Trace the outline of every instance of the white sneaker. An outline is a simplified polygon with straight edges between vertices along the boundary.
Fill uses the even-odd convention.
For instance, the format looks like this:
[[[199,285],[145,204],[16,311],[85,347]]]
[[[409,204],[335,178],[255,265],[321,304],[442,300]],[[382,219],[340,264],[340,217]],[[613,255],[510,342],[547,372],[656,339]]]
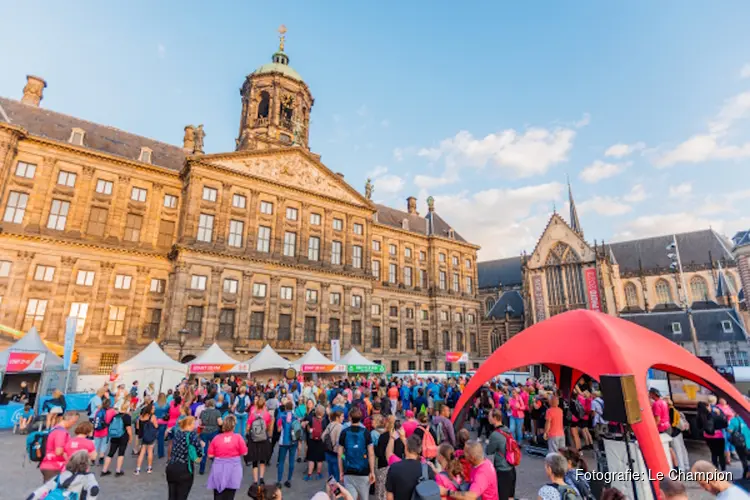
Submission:
[[[137,476],[138,475],[140,474],[140,469],[138,468],[136,468],[133,474]]]

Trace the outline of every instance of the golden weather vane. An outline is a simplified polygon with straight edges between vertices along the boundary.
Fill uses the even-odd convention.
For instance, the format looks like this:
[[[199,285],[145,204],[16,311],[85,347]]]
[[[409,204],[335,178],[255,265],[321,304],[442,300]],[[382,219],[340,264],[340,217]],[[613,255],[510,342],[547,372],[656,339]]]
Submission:
[[[278,29],[280,43],[279,46],[279,51],[282,52],[284,51],[285,37],[285,35],[287,31],[286,26],[282,24]]]

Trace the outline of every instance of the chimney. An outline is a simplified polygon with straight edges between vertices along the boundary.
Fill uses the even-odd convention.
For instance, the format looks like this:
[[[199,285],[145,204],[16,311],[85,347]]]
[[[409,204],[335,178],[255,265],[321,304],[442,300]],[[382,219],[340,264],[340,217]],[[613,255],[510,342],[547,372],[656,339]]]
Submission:
[[[407,198],[407,210],[410,215],[419,215],[417,211],[417,200],[415,197],[411,196]]]
[[[23,90],[23,95],[21,102],[28,105],[39,107],[40,103],[43,98],[43,90],[47,85],[45,80],[39,77],[31,75],[27,75],[27,83]]]

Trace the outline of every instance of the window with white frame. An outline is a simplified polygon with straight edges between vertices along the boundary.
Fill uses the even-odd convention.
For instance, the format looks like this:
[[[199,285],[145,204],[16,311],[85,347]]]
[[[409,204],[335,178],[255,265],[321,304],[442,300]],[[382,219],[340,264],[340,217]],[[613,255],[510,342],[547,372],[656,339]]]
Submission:
[[[206,186],[203,186],[202,193],[202,200],[210,202],[216,202],[218,193],[217,189]]]
[[[238,286],[239,284],[238,280],[230,278],[225,278],[223,282],[223,293],[228,294],[236,294],[238,290]]]
[[[404,282],[405,286],[410,287],[413,285],[412,280],[412,275],[413,269],[410,267],[404,267]]]
[[[355,308],[361,308],[362,304],[362,296],[358,295],[352,295],[351,298],[351,306]]]
[[[197,290],[202,291],[206,289],[207,283],[207,276],[203,275],[191,275],[191,281],[190,288],[193,290]]]
[[[380,252],[381,248],[381,244],[380,240],[372,240],[372,247],[373,251]]]
[[[460,281],[459,274],[457,273],[453,273],[452,287],[454,292],[459,292],[460,290]]]
[[[426,259],[426,252],[424,251],[420,251],[419,254],[419,260],[421,261],[425,261]]]
[[[452,259],[452,265],[454,266],[458,266],[459,262],[459,258],[457,256],[453,256]]]
[[[332,226],[334,230],[339,231],[343,230],[343,220],[338,218],[334,218],[333,221]]]
[[[414,309],[412,308],[406,308],[406,318],[409,319],[413,319],[414,317]]]
[[[358,269],[362,267],[362,246],[356,245],[352,245],[352,268]]]
[[[110,306],[106,335],[121,336],[124,332],[124,327],[127,308],[126,306]]]
[[[271,228],[267,226],[258,226],[258,235],[256,248],[258,252],[262,252],[266,253],[270,252]]]
[[[178,199],[177,196],[176,196],[169,194],[165,194],[164,196],[164,200],[163,207],[173,209],[177,207],[177,203]]]
[[[34,326],[39,330],[41,329],[43,323],[48,301],[45,299],[33,299],[33,298],[28,301],[22,330],[26,331]]]
[[[341,303],[341,293],[337,292],[330,292],[329,297],[329,303],[332,305],[340,305]]]
[[[253,296],[255,297],[262,298],[266,297],[267,291],[267,284],[263,283],[254,283],[253,286]]]
[[[421,310],[421,319],[424,320],[428,320],[429,318],[429,311],[425,309]]]
[[[682,327],[681,323],[677,322],[672,322],[671,325],[671,329],[673,334],[677,335],[682,334]]]
[[[398,274],[397,269],[397,265],[393,263],[392,263],[390,264],[389,265],[389,281],[392,285],[393,284],[397,283]]]
[[[153,293],[160,294],[164,293],[166,285],[166,280],[157,278],[152,278],[150,282],[150,292]]]
[[[449,317],[449,315],[448,311],[444,310],[441,310],[440,313],[440,320],[443,321],[448,321]]]
[[[466,315],[467,323],[472,324],[476,323],[475,322],[475,315],[470,313]]]
[[[34,278],[35,282],[36,281],[52,282],[54,279],[55,267],[42,265],[37,265],[35,269]]]
[[[446,290],[447,286],[447,279],[446,274],[444,271],[440,271],[439,274],[439,288],[442,290]]]
[[[306,302],[311,303],[317,303],[318,301],[318,290],[306,289],[306,293],[305,298],[306,298]]]
[[[247,200],[246,196],[239,194],[233,194],[232,201],[232,206],[235,208],[241,209],[245,209],[246,207]]]
[[[297,234],[293,232],[285,232],[284,238],[284,242],[283,255],[289,257],[294,257],[296,254],[296,238]]]
[[[331,264],[337,265],[341,265],[342,249],[342,243],[339,241],[333,241],[331,247]]]
[[[0,278],[8,277],[10,276],[10,272],[12,268],[12,262],[8,261],[0,261]]]
[[[5,207],[5,215],[3,215],[3,221],[15,224],[19,224],[23,222],[23,217],[26,213],[26,206],[29,202],[29,195],[18,191],[11,191],[8,195],[8,203]]]
[[[380,280],[381,271],[380,266],[380,261],[376,260],[372,260],[372,275],[378,280]]]
[[[268,215],[272,215],[273,213],[273,203],[265,201],[261,201],[260,204],[260,213],[263,214]]]
[[[73,302],[70,308],[69,317],[73,317],[76,318],[76,334],[82,334],[84,330],[87,315],[88,307],[88,303],[83,303]]]
[[[47,226],[48,229],[58,230],[63,231],[65,227],[70,206],[70,202],[61,200],[53,199],[52,202],[49,216]]]
[[[197,236],[197,240],[203,242],[211,242],[212,240],[214,221],[214,216],[209,214],[201,213],[199,217],[199,223]]]
[[[748,358],[748,351],[741,351],[735,348],[729,351],[725,351],[725,358],[727,366],[750,366],[750,361]]]
[[[114,287],[116,289],[129,290],[131,286],[132,276],[128,275],[122,275],[118,274],[115,278],[115,282]]]
[[[287,207],[286,210],[286,218],[287,220],[296,221],[298,220],[298,209],[293,207]]]
[[[376,303],[373,303],[371,306],[371,314],[375,316],[380,316],[381,314],[381,305]]]
[[[16,166],[15,172],[15,176],[29,179],[33,179],[35,175],[36,167],[38,167],[34,164],[19,161]]]
[[[397,246],[394,244],[389,244],[389,255],[394,256],[398,255],[397,254]]]
[[[96,185],[95,191],[100,194],[111,195],[113,190],[113,182],[102,179],[98,179]]]
[[[733,325],[731,321],[727,320],[722,320],[721,323],[723,333],[732,333],[733,331]]]
[[[75,145],[82,146],[85,134],[85,131],[79,128],[73,128],[69,140],[70,143]]]
[[[313,225],[321,225],[321,215],[317,213],[311,213],[310,216],[310,224]]]
[[[145,202],[147,198],[147,190],[142,188],[137,187],[133,187],[131,191],[131,200],[139,202]]]
[[[311,261],[318,261],[320,257],[320,238],[318,237],[310,236],[308,244],[308,259]]]
[[[244,221],[234,220],[230,220],[228,243],[229,246],[237,248],[241,248],[243,245],[244,225]]]
[[[427,288],[427,272],[424,270],[420,269],[419,272],[419,286],[422,288]]]
[[[293,298],[293,287],[289,286],[284,286],[280,287],[280,298],[283,300],[292,300]]]
[[[150,149],[145,147],[141,147],[139,158],[140,161],[146,163],[151,163],[152,153]]]
[[[465,258],[465,268],[467,269],[471,269],[471,260],[467,258],[466,260]]]
[[[354,223],[353,226],[353,233],[356,235],[363,235],[363,225],[359,223]]]
[[[458,323],[462,323],[463,321],[463,317],[462,313],[458,313],[458,312],[454,314],[454,321]]]
[[[473,291],[473,281],[471,276],[466,276],[465,280],[466,282],[466,293],[472,293]]]
[[[61,170],[58,174],[57,184],[68,187],[75,187],[77,175],[76,173]]]
[[[411,247],[406,247],[405,246],[404,251],[405,258],[410,259],[412,258],[412,251]]]
[[[140,235],[142,226],[143,216],[136,214],[128,213],[126,217],[125,231],[123,236],[125,241],[138,242],[140,239]]]
[[[78,270],[76,278],[76,285],[81,286],[93,286],[94,281],[95,277],[95,272],[90,270]]]

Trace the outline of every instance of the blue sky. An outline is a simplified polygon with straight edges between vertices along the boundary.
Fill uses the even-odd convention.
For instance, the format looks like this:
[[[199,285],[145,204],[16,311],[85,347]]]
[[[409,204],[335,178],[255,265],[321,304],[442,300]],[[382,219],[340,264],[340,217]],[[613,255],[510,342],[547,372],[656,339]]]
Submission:
[[[204,123],[207,152],[232,151],[239,123],[239,88],[246,74],[268,61],[278,45],[276,29],[282,22],[288,27],[287,50],[292,66],[305,78],[316,100],[312,110],[311,147],[332,170],[343,172],[349,182],[362,191],[366,177],[374,177],[376,200],[403,209],[407,195],[417,195],[422,211],[427,195],[436,196],[436,210],[466,238],[482,245],[481,259],[516,255],[533,247],[554,206],[567,215],[566,175],[570,177],[587,240],[608,241],[712,226],[725,234],[750,227],[750,29],[750,3],[745,1],[705,2],[514,2],[283,2],[200,2],[81,2],[14,3],[1,6],[0,46],[4,47],[0,95],[19,99],[26,74],[37,74],[48,81],[42,106],[179,145],[186,123]]]

